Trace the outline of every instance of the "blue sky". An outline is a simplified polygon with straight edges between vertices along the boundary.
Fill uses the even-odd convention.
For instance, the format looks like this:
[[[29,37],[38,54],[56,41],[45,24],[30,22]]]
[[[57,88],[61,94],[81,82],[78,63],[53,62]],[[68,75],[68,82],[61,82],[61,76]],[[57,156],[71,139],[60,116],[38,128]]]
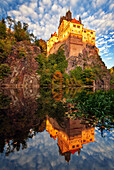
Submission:
[[[8,15],[17,20],[28,23],[30,32],[32,32],[39,38],[41,38],[47,40],[49,39],[51,34],[58,30],[59,20],[60,16],[61,16],[65,15],[66,11],[70,8],[73,14],[73,18],[79,19],[79,15],[80,15],[85,28],[91,29],[96,31],[96,45],[99,49],[100,51],[100,55],[108,68],[111,68],[114,64],[114,1],[112,0],[58,0],[0,0],[0,20],[3,16],[5,19]]]

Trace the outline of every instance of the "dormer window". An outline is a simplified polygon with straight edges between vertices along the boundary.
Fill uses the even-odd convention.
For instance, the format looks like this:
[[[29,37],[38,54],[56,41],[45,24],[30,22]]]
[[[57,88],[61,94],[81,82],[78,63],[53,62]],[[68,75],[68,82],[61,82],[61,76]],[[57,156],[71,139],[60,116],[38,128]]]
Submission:
[[[80,28],[80,26],[77,26],[77,28]]]
[[[76,25],[73,25],[73,27],[76,27]]]

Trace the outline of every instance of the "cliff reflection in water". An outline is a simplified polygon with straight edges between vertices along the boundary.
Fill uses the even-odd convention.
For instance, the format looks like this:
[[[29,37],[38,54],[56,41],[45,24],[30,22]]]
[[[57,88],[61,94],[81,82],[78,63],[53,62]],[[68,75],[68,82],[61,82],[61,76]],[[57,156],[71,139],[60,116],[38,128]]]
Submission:
[[[83,144],[86,144],[91,142],[95,142],[95,127],[90,126],[85,124],[86,122],[82,119],[78,119],[78,118],[74,120],[70,119],[65,119],[64,117],[64,122],[62,123],[62,127],[57,123],[56,119],[51,118],[48,116],[47,115],[46,125],[46,129],[49,133],[51,138],[56,139],[57,137],[57,142],[59,149],[59,151],[60,155],[64,156],[66,161],[69,162],[71,158],[70,159],[71,154],[75,154],[73,153],[78,152],[79,155],[82,147],[83,149]]]
[[[38,89],[30,89],[30,91],[27,89],[3,89],[5,90],[1,90],[0,95],[0,153],[5,152],[6,155],[10,155],[8,154],[15,151],[19,151],[21,149],[26,149],[27,147],[27,142],[26,142],[28,138],[32,138],[37,132],[41,132],[45,130],[45,125],[46,123],[45,116],[42,115],[42,116],[40,119],[36,113],[38,107],[36,99],[39,97],[39,93]]]

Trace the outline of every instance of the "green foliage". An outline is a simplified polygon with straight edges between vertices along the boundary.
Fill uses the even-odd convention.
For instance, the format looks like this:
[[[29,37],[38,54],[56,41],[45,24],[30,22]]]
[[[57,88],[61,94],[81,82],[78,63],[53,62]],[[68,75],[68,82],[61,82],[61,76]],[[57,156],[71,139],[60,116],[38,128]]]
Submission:
[[[92,123],[96,124],[98,126],[103,126],[107,128],[111,128],[113,125],[114,116],[113,112],[114,108],[114,90],[109,90],[111,91],[98,91],[94,93],[82,91],[76,98],[71,100],[71,99],[67,101],[76,105],[75,106],[73,109],[74,110],[76,110],[72,112],[75,113],[76,117],[82,117],[82,116],[87,120],[91,119],[91,123],[90,121],[89,124]]]
[[[19,21],[16,23],[15,21],[14,28],[14,35],[18,42],[19,41],[26,40],[30,40],[28,32],[27,28],[28,30],[28,24],[24,23],[23,24],[23,28],[21,22]]]
[[[8,96],[3,94],[3,93],[0,92],[0,109],[8,109],[8,108],[10,105],[11,100]]]
[[[51,72],[53,73],[57,70],[58,70],[62,73],[64,73],[66,68],[67,68],[68,64],[68,60],[67,62],[66,58],[64,54],[64,50],[61,48],[59,48],[56,54],[53,54],[49,55],[48,60],[49,64],[48,67],[51,67]]]
[[[93,85],[94,76],[93,75],[92,70],[88,69],[85,69],[82,74],[81,77],[82,80],[85,85]]]
[[[22,57],[26,57],[25,49],[21,47],[21,49],[20,47],[18,51],[19,53],[19,57],[21,60]]]
[[[0,23],[0,39],[2,39],[6,38],[6,27],[5,20],[3,18],[2,21]]]
[[[70,70],[71,77],[75,77],[78,81],[79,80],[81,79],[82,72],[82,68],[79,66],[77,66],[76,69],[75,69],[71,71]]]
[[[63,75],[64,80],[63,83],[67,86],[68,86],[70,81],[70,77],[69,74],[65,73]]]
[[[11,71],[9,66],[5,64],[1,64],[0,67],[0,79],[4,79],[4,77],[9,76],[7,75],[11,73]]]
[[[0,64],[4,62],[7,58],[8,56],[11,52],[12,47],[11,42],[11,40],[4,40],[0,39]]]
[[[56,54],[53,54],[49,55],[48,59],[44,54],[37,55],[39,56],[36,59],[37,63],[38,61],[39,66],[39,70],[36,72],[39,73],[41,76],[40,85],[42,86],[46,86],[46,83],[48,87],[49,86],[51,85],[51,81],[55,72],[57,71],[63,73],[65,72],[65,68],[67,68],[68,62],[67,62],[64,54],[64,50],[60,48],[59,48]]]
[[[104,73],[105,75],[104,76],[107,74],[103,72],[105,71],[100,67],[102,66],[98,65],[95,65],[95,66],[91,68],[94,75],[95,79],[102,79],[103,75]]]

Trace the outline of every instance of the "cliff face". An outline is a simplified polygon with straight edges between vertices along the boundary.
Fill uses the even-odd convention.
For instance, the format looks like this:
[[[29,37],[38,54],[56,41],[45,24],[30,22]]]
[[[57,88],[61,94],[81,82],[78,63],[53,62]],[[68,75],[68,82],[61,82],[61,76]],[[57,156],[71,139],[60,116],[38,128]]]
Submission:
[[[8,64],[11,70],[11,74],[0,83],[3,85],[13,87],[29,87],[34,86],[39,87],[39,76],[36,72],[36,71],[38,68],[38,64],[35,59],[41,52],[40,48],[36,46],[33,46],[25,41],[26,42],[16,42],[16,44],[12,46],[12,52],[8,57],[5,63]]]
[[[85,68],[92,69],[93,69],[94,73],[96,74],[95,85],[107,87],[110,85],[110,81],[111,77],[109,72],[107,68],[101,58],[98,54],[96,46],[93,46],[89,44],[85,44],[84,43],[82,52],[75,55],[75,52],[73,57],[72,55],[68,60],[68,67],[66,71],[68,73],[70,73],[70,70],[72,70],[76,68],[76,66],[78,66],[82,67],[83,71]]]

